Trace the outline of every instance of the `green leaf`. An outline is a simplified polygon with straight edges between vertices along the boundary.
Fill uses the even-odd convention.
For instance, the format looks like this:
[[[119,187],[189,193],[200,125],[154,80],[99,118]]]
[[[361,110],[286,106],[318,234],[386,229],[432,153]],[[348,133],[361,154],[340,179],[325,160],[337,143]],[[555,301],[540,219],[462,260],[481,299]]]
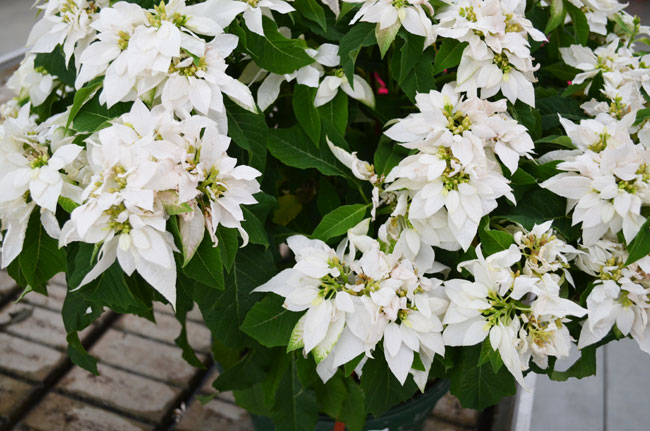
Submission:
[[[549,373],[549,379],[556,381],[565,381],[572,377],[580,379],[586,377],[591,376],[596,374],[597,367],[596,364],[596,346],[592,345],[579,350],[581,354],[580,358],[565,371],[558,371],[554,370]]]
[[[61,206],[66,212],[70,214],[73,210],[79,206],[80,205],[73,201],[69,198],[61,196],[59,196],[58,201],[59,206]]]
[[[401,23],[398,19],[394,24],[382,30],[379,23],[376,24],[375,31],[375,35],[380,51],[381,58],[383,59],[386,53],[393,43],[398,32],[401,27]]]
[[[276,396],[276,401],[272,411],[272,418],[276,429],[284,431],[313,431],[318,419],[318,414],[319,406],[312,390],[302,387],[298,378],[297,373],[296,361],[293,359],[290,364],[285,373],[278,388]]]
[[[567,1],[563,4],[566,11],[570,16],[574,27],[575,41],[580,44],[585,45],[588,39],[590,31],[588,21],[584,13],[577,7]]]
[[[299,127],[295,126],[288,129],[279,129],[271,130],[267,142],[268,148],[272,155],[285,164],[294,167],[304,169],[311,168],[315,168],[325,175],[334,175],[349,178],[349,175],[347,171],[334,156],[326,145],[322,145],[318,149],[309,143],[309,139]]]
[[[424,48],[424,44],[425,40],[424,37],[412,34],[407,32],[402,33],[400,33],[400,37],[404,39],[404,43],[399,52],[398,86],[399,84],[401,86],[404,80],[413,69],[422,55]]]
[[[545,28],[544,33],[548,34],[564,22],[565,14],[563,0],[550,0],[550,18]]]
[[[549,135],[535,141],[535,144],[542,143],[548,143],[556,145],[564,148],[571,149],[576,149],[571,140],[572,139],[567,136],[553,135]]]
[[[375,172],[382,175],[388,175],[394,166],[395,167],[407,155],[407,151],[401,146],[391,140],[381,139],[374,156],[374,164]]]
[[[79,291],[73,291],[67,290],[61,313],[63,322],[67,333],[82,331],[96,320],[103,313],[103,306],[93,304],[85,299]],[[88,311],[90,307],[90,313]]]
[[[71,105],[66,125],[66,129],[68,129],[70,125],[75,118],[78,113],[83,106],[97,92],[98,88],[102,86],[104,78],[104,76],[100,76],[95,78],[76,91],[74,97],[72,107]]]
[[[360,355],[345,364],[344,365],[344,375],[347,377],[351,375],[354,371],[358,365],[365,356],[365,354],[360,354]]]
[[[77,332],[72,332],[67,334],[66,340],[68,344],[67,351],[69,356],[73,363],[90,372],[95,375],[99,375],[97,368],[97,360],[86,351],[80,340]]]
[[[415,93],[426,93],[435,88],[436,86],[434,78],[434,57],[431,49],[427,49],[423,53],[413,69],[403,81],[401,87],[411,101],[414,101]]]
[[[483,342],[481,346],[481,351],[479,361],[477,365],[481,366],[489,362],[492,367],[493,372],[497,373],[504,364],[498,351],[494,350],[492,347],[488,336]]]
[[[312,237],[325,241],[331,238],[347,233],[348,230],[356,225],[363,220],[368,209],[368,205],[360,204],[342,206],[325,215],[312,234]]]
[[[247,151],[249,156],[249,160],[248,164],[263,173],[266,166],[266,136],[268,132],[268,128],[262,115],[249,112],[228,99],[224,97],[224,102],[228,119],[228,134],[237,146]]]
[[[374,46],[376,42],[375,31],[375,24],[371,23],[359,22],[352,26],[349,30],[343,37],[340,42],[339,49],[339,55],[341,59],[341,66],[349,82],[352,84],[356,59],[362,47]]]
[[[648,219],[641,227],[634,239],[628,244],[627,248],[629,255],[624,265],[629,265],[646,256],[650,253],[650,219]]]
[[[348,395],[343,404],[339,418],[343,422],[344,422],[348,431],[362,431],[367,415],[365,407],[365,398],[364,393],[359,384],[352,379],[346,379],[346,382]]]
[[[464,50],[467,45],[467,42],[460,42],[457,40],[444,38],[435,56],[434,65],[434,73],[439,73],[446,69],[452,68],[458,66],[459,64]]]
[[[262,245],[268,247],[269,245],[268,236],[265,229],[264,224],[248,207],[242,206],[241,208],[244,215],[244,220],[241,224],[243,229],[248,233],[250,243]]]
[[[87,303],[100,309],[107,307],[118,313],[132,313],[153,320],[152,303],[153,289],[135,274],[127,279],[118,262],[115,262],[93,281],[68,295],[80,295]],[[79,243],[74,243],[67,246],[68,253],[67,266],[67,281],[69,289],[77,289],[84,276],[93,268],[97,250],[93,244]]]
[[[314,99],[317,89],[315,88],[297,84],[294,88],[292,103],[294,113],[298,122],[307,135],[318,148],[321,136],[321,122],[319,112],[314,106]]]
[[[267,347],[285,346],[288,344],[289,338],[294,327],[301,316],[301,313],[293,312],[288,310],[282,306],[284,302],[283,298],[274,294],[269,294],[261,301],[255,304],[248,313],[241,327],[242,331],[258,341],[261,344]]]
[[[49,74],[54,76],[59,80],[70,87],[74,87],[77,74],[73,58],[71,58],[69,63],[66,65],[64,52],[60,44],[51,53],[37,53],[34,60],[34,68],[43,68]]]
[[[507,396],[513,395],[516,391],[515,379],[504,366],[495,374],[492,364],[485,364],[478,366],[481,350],[481,345],[459,348],[459,356],[454,367],[451,372],[451,393],[459,399],[463,407],[481,410],[500,401]]]
[[[331,418],[336,419],[340,416],[344,403],[348,395],[347,386],[346,388],[345,380],[340,372],[338,372],[329,380],[323,385],[319,380],[315,387],[316,399],[317,399],[320,410],[330,416]]]
[[[174,204],[164,205],[165,213],[166,211],[168,215],[177,215],[192,212],[195,210],[187,203],[185,202],[181,204]]]
[[[230,272],[238,250],[238,233],[236,229],[232,229],[219,226],[217,230],[218,247],[221,253],[222,262],[225,269]]]
[[[74,129],[80,132],[94,132],[108,124],[112,120],[129,111],[132,103],[120,102],[109,108],[99,102],[99,94],[96,94],[80,108],[72,123]]]
[[[55,274],[65,271],[66,267],[66,254],[63,249],[59,249],[57,240],[50,237],[43,228],[40,219],[40,211],[33,211],[29,220],[24,241],[23,248],[17,259],[19,263],[20,271],[26,282],[29,285],[35,290],[40,291],[45,288],[46,284]]]
[[[178,277],[176,285],[177,295],[175,309],[175,315],[181,326],[181,330],[179,334],[174,340],[176,344],[182,351],[182,357],[191,365],[197,368],[206,368],[197,356],[194,350],[191,346],[188,339],[186,322],[187,314],[193,308],[194,303],[191,297],[191,288],[186,284],[189,280],[184,277]]]
[[[485,256],[487,256],[509,248],[514,242],[512,235],[506,232],[497,230],[491,230],[489,224],[489,216],[484,216],[481,220],[478,231],[481,242],[482,249]]]
[[[324,105],[317,108],[323,122],[329,121],[341,135],[345,134],[348,122],[348,97],[344,92],[339,91],[333,100]]]
[[[225,290],[225,284],[221,258],[221,252],[214,246],[210,237],[206,234],[191,260],[184,266],[183,271],[188,277],[201,283],[206,286],[221,290]]]
[[[263,26],[264,36],[259,35],[241,27],[236,23],[232,24],[229,28],[239,37],[239,41],[243,48],[252,58],[258,66],[271,72],[279,74],[286,74],[291,73],[298,69],[314,62],[314,59],[305,52],[306,45],[303,40],[286,38],[279,32],[276,23],[271,19],[265,16],[263,18]]]
[[[315,0],[294,0],[291,5],[299,12],[301,16],[316,23],[323,31],[327,31],[327,25],[325,12],[322,6]]]
[[[324,177],[322,175],[319,179],[319,185],[318,192],[316,196],[318,209],[321,214],[327,214],[340,206],[341,204],[340,198],[337,190],[334,185]]]
[[[516,207],[503,207],[496,210],[491,214],[491,218],[501,217],[521,225],[528,230],[531,230],[535,224],[541,224],[549,220],[553,220],[553,228],[560,232],[568,241],[575,239],[579,236],[581,230],[577,227],[572,225],[571,219],[566,216],[566,200],[545,189],[536,189],[527,193],[525,199],[521,200]]]
[[[268,353],[260,349],[248,351],[239,361],[219,375],[212,385],[216,390],[221,391],[239,390],[248,388],[264,380],[267,374],[261,365],[268,360]]]
[[[418,390],[410,375],[403,387],[400,383],[394,376],[390,370],[386,362],[382,351],[378,350],[375,353],[375,358],[368,360],[363,369],[363,373],[361,377],[361,388],[365,395],[365,405],[367,412],[375,416],[379,416],[391,407],[409,399]]]
[[[247,336],[238,329],[243,322],[247,313],[260,298],[255,295],[251,295],[252,290],[267,281],[278,272],[270,252],[258,246],[250,245],[238,251],[232,271],[226,277],[227,288],[223,291],[196,286],[191,295],[193,300],[199,305],[203,318],[215,339],[230,347],[240,346],[245,340]]]
[[[643,108],[645,109],[640,109],[636,114],[636,118],[634,124],[635,126],[640,124],[647,120],[650,116],[650,108]]]

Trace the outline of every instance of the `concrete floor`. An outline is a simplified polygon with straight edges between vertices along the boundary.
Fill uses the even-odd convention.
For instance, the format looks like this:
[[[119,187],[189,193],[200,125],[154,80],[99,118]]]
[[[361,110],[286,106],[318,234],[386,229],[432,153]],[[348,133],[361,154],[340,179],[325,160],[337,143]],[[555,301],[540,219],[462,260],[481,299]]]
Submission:
[[[11,52],[24,47],[26,41],[30,30],[36,19],[36,10],[30,8],[35,0],[0,0],[0,57]]]

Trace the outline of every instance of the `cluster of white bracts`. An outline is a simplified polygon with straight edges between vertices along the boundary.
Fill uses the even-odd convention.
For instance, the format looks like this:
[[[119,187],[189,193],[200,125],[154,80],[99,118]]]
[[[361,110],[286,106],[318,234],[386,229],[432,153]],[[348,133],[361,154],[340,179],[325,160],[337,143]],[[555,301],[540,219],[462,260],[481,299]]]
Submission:
[[[289,346],[291,351],[302,347],[304,354],[312,353],[318,363],[317,371],[324,381],[328,380],[338,367],[361,355],[370,359],[382,340],[383,354],[393,374],[402,384],[410,373],[421,388],[425,385],[434,354],[444,355],[445,346],[469,346],[482,342],[488,335],[493,349],[498,351],[505,365],[521,384],[531,357],[539,366],[546,367],[548,356],[567,357],[572,340],[564,324],[568,316],[583,316],[587,310],[559,295],[562,272],[576,251],[554,235],[549,223],[537,227],[531,232],[517,231],[517,245],[485,258],[477,248],[478,258],[461,264],[473,275],[474,281],[455,279],[444,281],[425,275],[446,269],[435,258],[433,248],[421,242],[412,230],[403,229],[397,240],[383,237],[378,240],[366,236],[369,219],[349,231],[348,236],[335,251],[321,241],[298,236],[289,238],[288,243],[296,258],[296,265],[283,271],[254,291],[273,292],[286,298],[283,306],[292,311],[306,311],[293,330]],[[527,270],[523,275],[512,270],[521,262]],[[358,367],[360,372],[365,362],[364,358]]]
[[[184,0],[161,2],[150,11],[134,3],[78,0],[52,0],[42,7],[45,13],[30,35],[31,51],[8,84],[19,95],[2,113],[8,117],[0,127],[0,184],[4,191],[0,199],[0,216],[4,233],[2,267],[6,267],[22,250],[28,218],[35,207],[39,207],[44,228],[64,246],[74,240],[99,245],[98,261],[80,285],[91,282],[117,260],[127,275],[136,271],[174,305],[176,296],[176,268],[173,252],[180,251],[188,262],[207,233],[216,245],[216,229],[220,226],[238,229],[245,244],[249,236],[241,226],[244,217],[240,206],[256,203],[253,194],[259,192],[258,170],[240,165],[226,153],[229,143],[223,94],[250,111],[258,109],[247,86],[226,74],[226,58],[237,45],[237,37],[222,31],[241,11],[249,28],[261,31],[261,11],[274,2],[261,2],[257,8],[241,2],[232,2],[227,9],[214,0],[187,7]],[[131,110],[81,142],[66,126],[70,110],[38,124],[35,116],[30,116],[30,107],[42,104],[54,90],[60,95],[74,91],[34,65],[35,53],[49,53],[61,45],[67,61],[74,57],[78,73],[75,84],[77,90],[95,78],[102,77],[99,100],[110,108],[118,102],[134,102]],[[61,197],[76,206],[68,222],[60,229],[54,214]],[[182,250],[177,250],[166,226],[170,214],[178,215]]]

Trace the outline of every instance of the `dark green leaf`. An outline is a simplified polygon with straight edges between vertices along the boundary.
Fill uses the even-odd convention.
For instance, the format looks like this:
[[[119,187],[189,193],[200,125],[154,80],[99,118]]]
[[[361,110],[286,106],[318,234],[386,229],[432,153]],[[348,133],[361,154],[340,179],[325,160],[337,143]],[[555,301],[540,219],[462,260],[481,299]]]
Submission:
[[[83,345],[82,345],[77,332],[72,332],[67,334],[66,340],[68,344],[67,351],[68,355],[73,363],[90,372],[95,375],[99,375],[97,368],[97,360],[87,352]]]
[[[276,129],[271,131],[267,141],[268,148],[272,155],[287,165],[303,169],[311,168],[315,168],[325,175],[335,175],[348,178],[350,176],[343,166],[339,163],[326,145],[322,145],[318,149],[309,143],[309,139],[300,128],[296,126],[288,129]]]
[[[191,260],[184,266],[183,271],[188,277],[201,283],[206,286],[221,290],[225,289],[225,285],[221,257],[221,252],[214,246],[210,237],[206,235],[197,249]]]
[[[304,17],[314,22],[320,26],[323,31],[327,30],[326,17],[325,12],[322,6],[315,0],[294,0],[291,5]]]
[[[549,379],[556,381],[565,381],[572,377],[580,379],[586,377],[591,376],[596,374],[596,347],[592,345],[593,346],[588,346],[580,350],[581,355],[580,358],[565,371],[559,371],[553,370],[549,375]]]
[[[269,246],[268,236],[264,227],[264,225],[256,215],[246,206],[241,207],[245,219],[242,223],[242,228],[248,233],[250,243],[257,244],[267,247]]]
[[[367,415],[365,407],[365,400],[364,393],[359,384],[353,379],[346,379],[346,382],[348,395],[342,407],[339,419],[344,422],[348,431],[362,431]]]
[[[218,247],[221,253],[222,261],[224,268],[229,272],[230,272],[238,250],[238,233],[236,229],[231,229],[219,226],[216,234],[219,242]]]
[[[323,121],[328,120],[342,136],[345,134],[348,122],[348,97],[344,92],[339,91],[333,100],[324,105],[319,107],[318,110]]]
[[[104,77],[100,76],[95,78],[76,91],[74,97],[72,106],[71,106],[66,125],[66,129],[68,128],[82,107],[97,91],[103,83]]]
[[[340,372],[338,372],[329,380],[323,385],[319,380],[315,387],[316,396],[320,410],[330,416],[331,418],[336,419],[340,416],[343,405],[348,396],[345,380]]]
[[[386,362],[382,351],[378,350],[375,353],[375,358],[368,360],[363,369],[363,373],[361,377],[361,388],[365,395],[365,403],[366,411],[376,416],[379,416],[391,407],[409,399],[418,390],[410,375],[403,387],[391,372]]]
[[[510,245],[514,243],[512,235],[504,231],[495,230],[491,230],[489,224],[489,216],[484,216],[481,220],[478,231],[481,242],[482,249],[485,256],[487,256],[509,248]]]
[[[446,69],[456,67],[460,62],[464,50],[467,45],[467,42],[460,42],[457,40],[444,38],[435,56],[434,65],[434,72],[439,73]]]
[[[407,155],[407,150],[403,147],[392,141],[384,139],[382,138],[374,155],[374,164],[375,172],[382,175],[388,175],[391,170]]]
[[[228,121],[228,134],[237,146],[247,151],[249,156],[249,165],[263,173],[266,166],[266,137],[268,129],[263,117],[259,114],[252,113],[240,107],[228,99],[224,99]]]
[[[219,375],[212,385],[216,390],[221,391],[238,390],[245,389],[264,380],[267,374],[261,365],[268,360],[268,353],[261,349],[255,350],[250,350],[242,359]]]
[[[34,67],[37,68],[41,67],[51,75],[55,76],[57,78],[62,82],[71,87],[74,87],[75,81],[77,75],[73,57],[71,58],[69,64],[67,66],[65,60],[65,55],[61,46],[59,45],[50,53],[37,53],[34,60]]]
[[[355,226],[362,221],[368,209],[368,205],[360,204],[342,206],[325,215],[312,234],[312,237],[320,239],[324,241],[337,236],[345,234],[349,229]]]
[[[340,41],[339,50],[339,55],[341,59],[341,65],[349,82],[352,84],[356,59],[362,47],[374,46],[376,42],[375,33],[375,23],[370,23],[360,22],[353,25]]]
[[[80,132],[93,132],[105,126],[112,120],[129,111],[132,103],[120,102],[109,108],[99,102],[99,94],[96,94],[80,108],[72,123],[74,129]]]
[[[570,16],[574,27],[575,41],[580,44],[585,45],[588,39],[590,30],[588,21],[583,11],[568,1],[564,3],[564,7],[566,11]]]
[[[176,287],[177,295],[175,309],[175,315],[181,326],[181,330],[175,341],[176,345],[182,350],[182,357],[191,365],[197,368],[206,368],[197,356],[190,344],[188,338],[186,321],[187,313],[190,312],[195,304],[191,298],[192,288],[185,283],[190,283],[189,279],[179,276],[177,279]]]
[[[64,250],[58,248],[58,241],[50,237],[43,228],[40,219],[40,211],[33,211],[30,217],[27,228],[22,251],[17,259],[19,263],[22,275],[27,283],[35,290],[43,289],[47,283],[55,274],[65,271],[66,267],[66,255]]]
[[[319,406],[316,401],[316,398],[312,390],[302,387],[298,378],[295,360],[292,360],[290,365],[287,369],[278,388],[276,396],[276,401],[272,413],[273,422],[278,430],[287,431],[313,431],[318,418],[318,414]]]
[[[268,294],[263,300],[255,304],[248,313],[241,327],[242,331],[258,341],[261,344],[267,347],[285,346],[288,344],[291,333],[302,313],[299,313],[290,311],[283,307],[284,300],[282,297],[272,294]]]
[[[481,350],[481,345],[459,348],[459,356],[455,365],[451,372],[451,393],[459,399],[463,407],[481,410],[500,401],[507,396],[513,395],[516,390],[515,380],[505,367],[501,367],[499,371],[495,373],[492,365],[486,363],[481,366],[476,366],[479,362]]]
[[[627,248],[629,253],[628,259],[624,264],[629,265],[646,256],[650,253],[650,219],[648,219],[641,227],[634,239],[629,243]]]
[[[316,88],[306,86],[297,84],[294,88],[292,103],[294,113],[298,122],[312,142],[318,147],[320,142],[321,134],[321,122],[319,112],[314,106],[314,99],[316,92]]]
[[[398,84],[401,85],[405,79],[413,69],[422,55],[424,48],[424,37],[423,37],[406,32],[400,34],[404,41],[404,43],[399,53],[399,65]]]
[[[434,68],[433,64],[434,60],[432,50],[429,49],[424,51],[419,60],[411,71],[403,81],[401,85],[402,90],[406,93],[409,98],[413,101],[416,93],[426,93],[435,88],[434,72]]]
[[[238,251],[233,268],[226,278],[227,287],[224,291],[198,286],[192,291],[192,299],[198,304],[206,324],[211,331],[215,339],[230,347],[235,347],[241,345],[246,337],[239,329],[244,320],[247,313],[259,299],[256,295],[251,295],[252,290],[264,283],[278,272],[270,252],[258,246],[250,245]]]
[[[298,69],[314,62],[314,59],[305,52],[306,45],[303,40],[286,38],[279,32],[277,26],[273,20],[264,15],[263,22],[264,37],[259,35],[241,27],[236,23],[230,26],[231,31],[239,37],[239,41],[245,50],[252,58],[258,66],[271,72],[279,74],[284,74],[291,73]]]

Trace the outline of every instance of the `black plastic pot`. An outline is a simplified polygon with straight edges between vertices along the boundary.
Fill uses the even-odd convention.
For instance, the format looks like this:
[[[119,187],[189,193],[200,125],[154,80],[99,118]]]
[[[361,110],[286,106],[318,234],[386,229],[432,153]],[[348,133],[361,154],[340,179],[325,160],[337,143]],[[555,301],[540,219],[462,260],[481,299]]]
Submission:
[[[421,431],[427,418],[440,398],[449,390],[449,381],[445,380],[438,380],[423,393],[402,404],[396,406],[387,411],[381,416],[376,418],[371,416],[368,417],[364,429],[368,431]],[[252,420],[256,431],[275,431],[275,428],[268,417],[252,415]],[[321,417],[315,426],[314,431],[332,431],[336,422],[326,417]]]

